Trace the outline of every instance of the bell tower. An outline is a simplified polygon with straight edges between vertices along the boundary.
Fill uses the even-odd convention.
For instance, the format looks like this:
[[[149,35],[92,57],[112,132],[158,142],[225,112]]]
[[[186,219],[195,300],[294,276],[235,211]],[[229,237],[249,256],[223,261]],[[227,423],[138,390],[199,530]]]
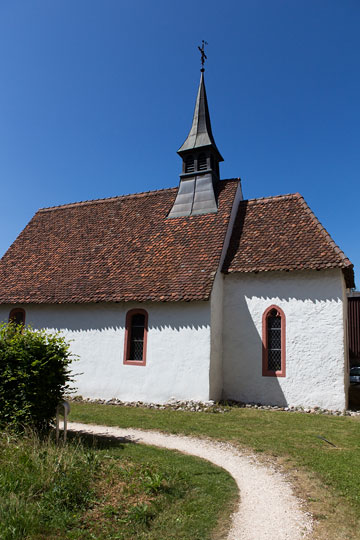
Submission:
[[[200,81],[196,101],[192,125],[186,140],[177,152],[182,159],[182,172],[180,176],[180,183],[178,193],[173,206],[168,216],[169,218],[217,212],[217,205],[215,191],[216,183],[220,180],[219,164],[223,159],[215,143],[212,132],[204,78],[204,62],[206,58],[204,50],[205,41],[199,49],[202,55],[201,59],[202,63]]]

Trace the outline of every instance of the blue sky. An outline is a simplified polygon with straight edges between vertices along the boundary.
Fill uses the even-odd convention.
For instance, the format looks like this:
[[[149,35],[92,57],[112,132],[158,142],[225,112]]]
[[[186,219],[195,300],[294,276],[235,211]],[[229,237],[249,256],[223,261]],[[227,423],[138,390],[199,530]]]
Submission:
[[[325,227],[355,265],[358,287],[360,283],[359,223],[358,211],[360,196],[360,5],[358,0],[279,0],[183,1],[61,0],[0,0],[0,174],[2,195],[0,203],[0,256],[4,253],[38,208],[71,202],[176,186],[182,163],[176,152],[189,132],[200,72],[198,46],[203,38],[208,41],[205,77],[214,135],[217,145],[225,160],[221,167],[221,178],[242,177],[245,198],[300,192]]]

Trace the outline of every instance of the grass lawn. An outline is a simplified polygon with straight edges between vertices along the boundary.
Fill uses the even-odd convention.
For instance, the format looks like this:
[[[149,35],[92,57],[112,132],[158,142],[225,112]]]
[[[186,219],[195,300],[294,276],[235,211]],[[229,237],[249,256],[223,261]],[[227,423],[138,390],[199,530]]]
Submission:
[[[165,540],[189,540],[220,539],[228,527],[231,513],[238,496],[235,482],[225,471],[197,458],[170,451],[111,440],[96,439],[87,436],[80,441],[74,436],[64,448],[58,447],[50,440],[40,441],[34,436],[16,437],[0,432],[0,540],[7,540],[81,540]]]
[[[325,540],[349,540],[360,539],[360,417],[342,417],[266,411],[251,409],[233,408],[227,413],[199,413],[78,403],[72,403],[71,408],[70,420],[112,426],[129,427],[161,430],[166,432],[208,437],[230,441],[242,448],[249,449],[259,454],[264,461],[269,460],[285,469],[290,475],[293,483],[301,496],[307,501],[309,509],[317,519],[314,538]],[[336,448],[319,439],[320,435],[335,444]]]

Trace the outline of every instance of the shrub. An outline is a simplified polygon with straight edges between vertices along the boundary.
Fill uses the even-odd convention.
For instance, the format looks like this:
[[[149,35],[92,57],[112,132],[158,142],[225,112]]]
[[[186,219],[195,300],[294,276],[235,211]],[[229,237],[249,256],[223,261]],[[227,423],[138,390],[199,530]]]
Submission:
[[[43,330],[38,331],[31,328],[8,323],[0,326],[0,426],[20,430],[27,426],[31,426],[38,431],[45,431],[49,428],[56,413],[56,407],[61,400],[71,381],[69,366],[72,360],[69,350],[69,346],[59,334],[50,334]]]

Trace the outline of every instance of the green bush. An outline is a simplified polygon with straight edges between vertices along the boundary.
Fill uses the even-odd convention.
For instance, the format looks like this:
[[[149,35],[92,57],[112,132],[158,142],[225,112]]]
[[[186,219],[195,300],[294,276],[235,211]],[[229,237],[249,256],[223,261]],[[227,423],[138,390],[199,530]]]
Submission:
[[[45,431],[49,428],[56,413],[56,407],[69,387],[71,380],[69,366],[72,360],[68,345],[60,335],[47,333],[43,330],[38,331],[31,328],[8,323],[0,326],[0,428],[5,427],[21,431],[25,426],[30,426],[38,431]]]

